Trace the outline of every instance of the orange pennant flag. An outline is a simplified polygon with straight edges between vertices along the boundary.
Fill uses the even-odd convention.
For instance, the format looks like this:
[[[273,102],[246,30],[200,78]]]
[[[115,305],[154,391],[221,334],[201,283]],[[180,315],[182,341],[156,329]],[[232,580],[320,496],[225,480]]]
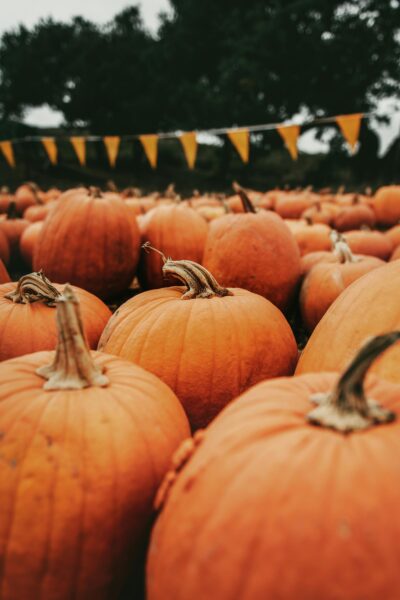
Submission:
[[[70,140],[78,159],[81,166],[84,166],[86,163],[86,147],[85,138],[83,137],[71,137]]]
[[[249,159],[249,146],[250,140],[249,131],[246,129],[240,130],[228,131],[227,134],[230,140],[235,147],[241,157],[243,162],[248,163]]]
[[[154,134],[148,134],[146,135],[140,135],[139,139],[144,149],[147,158],[150,164],[153,169],[157,167],[158,147],[158,136]]]
[[[107,136],[102,139],[106,148],[107,154],[109,161],[111,167],[114,168],[116,163],[117,158],[121,139],[119,136]]]
[[[57,162],[58,150],[54,138],[47,137],[49,138],[42,138],[42,143],[45,149],[49,159],[52,165],[55,165]]]
[[[363,116],[362,112],[357,114],[347,115],[343,115],[335,117],[335,119],[344,137],[350,146],[352,154],[355,152],[356,145],[358,141],[359,137],[361,122]]]
[[[282,138],[293,160],[297,160],[298,156],[297,140],[300,134],[300,126],[296,125],[291,125],[289,126],[278,126],[277,130]]]
[[[0,148],[7,162],[10,167],[15,168],[16,164],[15,163],[14,151],[13,150],[12,143],[9,141],[2,141],[4,142],[0,142]]]
[[[188,132],[180,135],[179,138],[181,142],[188,165],[190,169],[193,169],[195,164],[197,152],[197,140],[195,132]]]

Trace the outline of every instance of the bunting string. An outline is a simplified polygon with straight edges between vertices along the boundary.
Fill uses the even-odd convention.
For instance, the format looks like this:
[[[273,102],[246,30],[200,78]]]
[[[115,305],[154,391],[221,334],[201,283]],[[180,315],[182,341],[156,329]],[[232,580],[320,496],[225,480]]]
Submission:
[[[351,153],[354,153],[358,142],[362,120],[376,116],[376,113],[356,113],[352,114],[318,118],[306,121],[300,124],[290,123],[274,123],[224,128],[217,128],[187,132],[183,131],[165,132],[150,134],[111,136],[89,135],[49,137],[42,137],[37,135],[0,141],[0,151],[10,167],[14,168],[16,164],[13,145],[28,142],[39,142],[43,145],[49,160],[53,165],[57,164],[58,156],[57,142],[68,140],[72,145],[80,165],[85,167],[86,161],[86,143],[103,141],[105,147],[110,166],[115,167],[120,147],[121,141],[128,141],[139,140],[150,164],[153,169],[157,166],[159,140],[177,138],[180,142],[189,168],[193,169],[196,161],[199,135],[226,135],[233,145],[244,163],[249,162],[250,142],[250,134],[276,130],[282,139],[293,160],[298,159],[298,150],[297,143],[303,127],[310,127],[327,124],[336,124],[349,146]]]

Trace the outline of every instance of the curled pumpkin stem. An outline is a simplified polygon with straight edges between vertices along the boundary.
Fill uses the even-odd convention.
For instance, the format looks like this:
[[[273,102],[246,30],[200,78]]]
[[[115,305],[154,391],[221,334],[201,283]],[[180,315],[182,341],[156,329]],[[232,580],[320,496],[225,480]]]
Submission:
[[[49,306],[55,306],[57,300],[61,295],[59,292],[44,275],[43,271],[39,271],[21,277],[15,290],[5,295],[5,297],[15,303],[20,303],[27,304],[40,301]]]
[[[100,367],[95,364],[85,338],[78,302],[70,286],[66,284],[63,294],[57,298],[57,316],[58,340],[54,360],[51,364],[37,369],[36,373],[48,381],[44,385],[44,390],[79,389],[95,386],[102,387],[108,385],[109,381]]]
[[[179,260],[175,261],[167,257],[160,251],[154,248],[147,242],[141,246],[146,251],[151,250],[157,252],[163,258],[163,263],[162,272],[165,277],[172,276],[182,282],[188,289],[182,296],[183,300],[199,298],[211,298],[215,296],[223,297],[234,295],[231,291],[219,285],[215,278],[201,265],[193,261],[185,260]]]
[[[366,397],[364,391],[364,380],[369,369],[376,359],[388,348],[400,340],[400,331],[396,331],[378,336],[367,342],[361,349],[340,378],[335,388],[331,393],[317,394],[311,397],[312,401],[319,405],[308,414],[307,418],[310,423],[334,429],[342,433],[348,433],[359,430],[363,430],[375,425],[392,422],[396,417],[395,413],[382,407],[375,401]]]

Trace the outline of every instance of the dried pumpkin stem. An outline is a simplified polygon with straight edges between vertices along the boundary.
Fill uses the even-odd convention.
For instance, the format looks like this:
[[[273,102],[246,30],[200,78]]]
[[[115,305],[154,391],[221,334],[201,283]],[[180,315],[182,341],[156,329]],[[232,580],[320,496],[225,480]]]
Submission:
[[[103,370],[98,366],[94,362],[85,338],[79,308],[79,304],[70,286],[66,285],[62,294],[57,299],[57,312],[58,342],[54,360],[52,364],[37,369],[36,373],[48,381],[44,385],[44,389],[49,390],[74,389],[80,389],[93,386],[103,387],[109,384],[108,378],[103,374]]]
[[[250,199],[245,191],[237,182],[233,182],[232,186],[234,191],[238,194],[242,202],[244,212],[249,213],[256,213],[256,210]]]
[[[344,236],[335,230],[330,231],[330,236],[332,244],[332,248],[333,252],[337,257],[341,263],[355,263],[359,261],[353,254]]]
[[[60,293],[45,276],[43,272],[39,271],[21,277],[15,290],[5,295],[5,297],[15,303],[20,303],[27,304],[41,301],[50,306],[55,306],[56,300],[60,297]]]
[[[153,251],[157,253],[161,256],[164,263],[165,263],[170,259],[165,256],[163,252],[151,246],[150,242],[148,241],[142,244],[142,249],[143,249],[148,253],[149,251]]]
[[[382,407],[375,401],[366,397],[364,391],[364,380],[369,369],[376,359],[387,349],[395,343],[400,340],[400,331],[394,331],[374,338],[365,344],[358,353],[339,380],[333,392],[325,394],[317,394],[311,397],[312,401],[319,405],[307,415],[307,419],[313,424],[331,428],[344,433],[349,433],[354,431],[366,429],[372,426],[393,421],[396,417],[395,413]]]

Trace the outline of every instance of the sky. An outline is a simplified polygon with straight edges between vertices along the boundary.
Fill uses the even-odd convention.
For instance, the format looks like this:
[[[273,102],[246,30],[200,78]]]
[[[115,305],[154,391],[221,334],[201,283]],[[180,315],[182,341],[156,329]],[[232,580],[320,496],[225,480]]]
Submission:
[[[161,11],[167,11],[170,7],[168,0],[101,0],[0,0],[0,34],[22,23],[30,28],[42,18],[51,17],[58,20],[69,20],[72,16],[80,15],[98,23],[106,23],[111,20],[113,16],[131,4],[140,4],[143,18],[148,28],[153,32],[157,30],[158,16]],[[399,136],[400,126],[400,103],[394,102],[389,98],[379,103],[379,111],[383,113],[393,112],[396,107],[396,113],[391,119],[389,125],[376,125],[375,128],[380,138],[380,155],[384,154],[395,137]],[[28,110],[25,116],[25,122],[34,126],[58,126],[63,122],[62,114],[52,111],[48,105]],[[321,141],[316,139],[314,130],[309,130],[299,138],[299,147],[301,151],[313,153],[329,151],[329,138],[332,133],[327,130],[325,138]],[[299,124],[302,120],[304,115],[299,114],[294,116],[293,120]],[[205,142],[210,141],[206,137]]]

